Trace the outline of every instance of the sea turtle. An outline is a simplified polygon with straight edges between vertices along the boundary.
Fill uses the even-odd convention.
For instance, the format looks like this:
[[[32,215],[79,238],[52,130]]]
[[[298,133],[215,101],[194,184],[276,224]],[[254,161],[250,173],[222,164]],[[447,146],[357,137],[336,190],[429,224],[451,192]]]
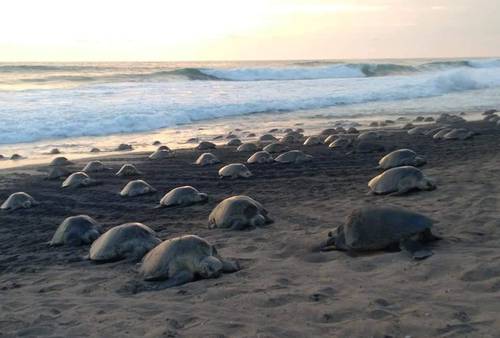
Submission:
[[[160,206],[164,207],[179,206],[187,206],[193,204],[205,202],[208,200],[208,195],[205,193],[200,193],[198,190],[191,186],[181,186],[171,190],[162,198],[160,202]]]
[[[133,149],[132,145],[126,144],[120,144],[116,149],[116,151],[129,151],[133,150]]]
[[[369,123],[369,127],[379,127],[379,122],[377,121],[373,121]]]
[[[85,166],[82,171],[87,173],[96,172],[100,172],[108,170],[101,161],[92,161],[88,163]]]
[[[143,174],[132,164],[124,164],[120,169],[115,175],[117,176],[124,177],[137,176]]]
[[[390,206],[380,207],[374,207],[365,207],[353,210],[346,219],[345,223],[329,233],[329,239],[320,245],[320,249],[324,251],[332,250],[351,251],[357,252],[383,250],[398,248],[409,252],[414,259],[423,259],[432,255],[432,251],[426,248],[425,244],[432,241],[440,238],[432,234],[431,229],[434,222],[429,218],[420,214],[400,208]]]
[[[413,150],[407,149],[400,149],[392,152],[384,156],[379,162],[379,168],[384,169],[388,169],[396,167],[405,166],[412,166],[417,167],[425,164],[426,162],[425,158],[417,155]]]
[[[236,139],[238,136],[234,134],[230,133],[224,138],[231,140],[229,139]]]
[[[237,138],[234,138],[232,139],[225,145],[230,146],[235,146],[237,147],[241,145],[242,144],[241,140]]]
[[[268,152],[269,153],[278,153],[283,152],[289,150],[288,146],[284,144],[276,142],[269,144],[263,148],[263,150]]]
[[[252,174],[250,170],[243,164],[239,163],[232,163],[221,168],[218,173],[221,178],[225,178],[226,177],[234,179],[241,177],[242,178],[247,178],[252,176]]]
[[[338,133],[335,128],[329,128],[322,130],[320,134],[321,135],[326,136],[335,135],[333,134],[338,134]]]
[[[214,154],[210,153],[202,153],[195,162],[196,165],[203,166],[211,165],[215,164],[220,163],[220,161]]]
[[[90,152],[93,153],[97,153],[102,151],[98,148],[94,147],[92,148],[91,148]]]
[[[73,188],[84,187],[97,184],[96,180],[90,178],[86,173],[82,172],[76,172],[72,174],[62,183],[62,188]]]
[[[399,195],[404,194],[413,190],[432,190],[436,188],[436,186],[432,180],[426,176],[417,168],[410,166],[403,166],[390,169],[375,177],[367,183],[372,194],[388,194]]]
[[[223,273],[237,272],[240,268],[237,262],[222,259],[215,248],[204,239],[195,235],[185,235],[164,241],[153,249],[144,257],[139,273],[145,281],[162,281],[143,286],[147,290],[158,290],[173,287],[191,282],[200,279],[217,278]]]
[[[24,158],[20,155],[16,153],[16,154],[11,155],[10,160],[20,160]]]
[[[124,197],[132,197],[147,194],[156,192],[157,191],[153,187],[143,180],[135,180],[128,182],[125,187],[121,190],[120,195]]]
[[[259,164],[265,163],[269,163],[274,162],[274,160],[269,152],[265,151],[259,151],[255,153],[247,160],[247,163],[251,164],[256,163],[261,163]]]
[[[352,145],[352,139],[345,137],[341,137],[336,139],[329,144],[329,148],[334,149],[344,149]]]
[[[432,117],[426,117],[424,120],[424,122],[433,122],[436,120]]]
[[[433,135],[433,139],[438,140],[439,140],[443,139],[444,135],[445,135],[451,131],[453,129],[449,128],[442,128],[442,129],[438,131]]]
[[[49,154],[50,154],[54,155],[59,154],[61,153],[59,149],[58,148],[54,148],[50,150]]]
[[[188,143],[197,143],[199,142],[199,138],[195,137],[194,138],[190,138],[185,142]]]
[[[358,141],[367,141],[378,140],[381,138],[381,134],[379,132],[371,131],[366,131],[368,132],[363,132],[358,135],[357,138]]]
[[[0,155],[0,160],[4,160],[5,158],[5,156],[1,154]]]
[[[324,144],[329,145],[335,141],[336,140],[340,138],[342,138],[342,136],[337,134],[332,134],[334,135],[329,135],[323,142]]]
[[[157,146],[161,145],[161,142],[158,140],[157,140],[153,142],[152,145]]]
[[[313,157],[310,155],[308,155],[299,150],[291,150],[276,157],[275,160],[277,162],[286,164],[293,163],[297,164],[309,161],[311,161]]]
[[[100,225],[92,218],[86,215],[79,215],[66,218],[58,227],[49,244],[52,245],[71,245],[75,246],[87,244],[90,244],[100,236],[102,230]]]
[[[409,130],[415,128],[415,126],[411,123],[405,123],[407,124],[403,125],[402,129],[405,130]]]
[[[219,140],[223,139],[223,135],[218,135],[214,137],[213,136],[212,140]]]
[[[256,137],[256,134],[252,132],[251,132],[247,134],[247,137],[253,137],[251,138]]]
[[[214,143],[206,141],[201,141],[196,148],[198,150],[204,150],[215,149],[216,147],[216,145]]]
[[[486,116],[494,114],[498,112],[496,109],[490,109],[485,111],[481,114],[485,116]]]
[[[277,128],[273,128],[269,130],[268,133],[274,133],[279,132],[279,129]]]
[[[253,152],[258,150],[258,146],[254,143],[244,143],[238,147],[237,150],[239,152]]]
[[[140,223],[126,223],[110,229],[93,242],[89,252],[89,259],[98,262],[105,262],[116,261],[126,259],[133,261],[139,261],[148,252],[162,242],[154,231],[145,225]]]
[[[347,129],[347,134],[357,134],[360,132],[354,127],[349,127],[351,128]]]
[[[73,162],[69,161],[66,157],[60,156],[61,157],[57,157],[52,160],[49,165],[52,166],[68,166],[73,164]]]
[[[410,135],[425,135],[425,132],[429,129],[425,127],[415,127],[411,129],[406,132]]]
[[[169,150],[162,149],[158,149],[149,156],[148,158],[152,160],[158,160],[162,159],[171,158],[175,156],[175,153]]]
[[[356,145],[356,152],[362,153],[379,152],[385,151],[385,146],[378,141],[374,140],[363,140]]]
[[[59,179],[57,178],[65,177],[69,176],[71,173],[72,172],[65,167],[53,166],[55,167],[50,167],[48,172],[47,175],[47,179],[50,180]]]
[[[444,140],[465,140],[471,138],[474,134],[474,133],[464,128],[460,128],[458,129],[454,129],[445,134],[443,137]]]
[[[263,142],[272,141],[277,141],[276,137],[272,136],[274,135],[269,134],[265,134],[259,137],[259,141],[265,141]]]
[[[466,121],[465,119],[460,116],[456,115],[451,115],[447,113],[442,113],[436,120],[436,122],[442,124],[451,124],[462,123]]]
[[[319,137],[317,136],[309,136],[305,141],[303,144],[305,146],[311,146],[323,144],[323,143]]]
[[[171,149],[166,145],[161,145],[156,149],[159,150],[164,150],[171,151]]]
[[[268,213],[260,203],[247,196],[240,195],[227,198],[218,204],[209,215],[209,228],[229,228],[233,230],[240,230],[251,227],[263,226],[273,221],[268,217]]]
[[[293,131],[284,135],[279,141],[279,142],[284,144],[301,143],[303,142],[304,137],[301,133]]]
[[[424,121],[424,117],[422,116],[418,116],[413,120],[416,122],[422,122]]]
[[[7,199],[0,207],[0,209],[5,210],[14,210],[23,208],[26,209],[30,208],[39,204],[33,197],[28,194],[24,192],[17,192],[10,195]]]

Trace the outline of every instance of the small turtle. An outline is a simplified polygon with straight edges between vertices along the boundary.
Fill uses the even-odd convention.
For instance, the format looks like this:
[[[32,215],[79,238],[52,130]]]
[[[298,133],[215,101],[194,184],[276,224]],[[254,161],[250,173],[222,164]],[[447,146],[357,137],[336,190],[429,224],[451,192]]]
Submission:
[[[234,179],[239,178],[248,178],[252,176],[252,174],[250,170],[243,164],[239,163],[232,163],[221,168],[218,173],[221,178],[225,178],[226,177]]]
[[[376,194],[384,194],[401,195],[414,190],[434,190],[436,187],[432,180],[426,176],[417,168],[410,166],[403,166],[390,169],[375,177],[368,183],[371,193]]]
[[[5,210],[14,210],[23,208],[26,209],[30,208],[39,204],[33,197],[28,194],[24,192],[17,192],[10,195],[5,202],[1,205],[0,209]]]
[[[254,143],[244,143],[238,147],[237,150],[239,152],[253,152],[258,150],[258,146]]]
[[[66,157],[60,156],[62,157],[57,157],[52,160],[49,165],[52,166],[68,166],[73,164],[73,162],[69,161]]]
[[[117,176],[124,177],[137,176],[143,174],[132,164],[124,164],[120,169],[115,175]]]
[[[145,254],[162,242],[153,230],[141,223],[129,223],[117,226],[110,229],[94,241],[89,252],[89,259],[98,262],[110,262],[125,259],[133,261],[139,261]]]
[[[274,160],[269,152],[265,151],[259,151],[255,153],[247,160],[247,163],[251,164],[256,163],[261,163],[259,164],[268,163],[274,162]]]
[[[305,146],[311,146],[323,144],[323,142],[321,140],[318,136],[311,136],[306,139],[306,141],[302,144]]]
[[[405,166],[412,166],[417,167],[425,164],[426,160],[422,157],[417,155],[413,150],[407,149],[400,149],[392,152],[383,157],[379,162],[379,168],[384,169],[388,169],[396,167]]]
[[[62,188],[73,188],[84,187],[97,184],[96,180],[90,178],[86,173],[82,172],[76,172],[72,174],[62,183]]]
[[[283,152],[289,150],[288,146],[284,144],[276,142],[269,144],[263,148],[263,150],[268,152],[269,153],[278,153]]]
[[[241,145],[242,143],[242,141],[241,140],[237,138],[234,138],[232,139],[225,145],[230,146],[235,146],[237,147]]]
[[[92,161],[88,163],[85,166],[82,171],[88,173],[96,172],[100,172],[108,170],[101,161]]]
[[[10,160],[20,160],[24,158],[20,155],[18,154],[17,154],[13,154],[12,156],[11,154]]]
[[[220,161],[214,154],[210,153],[202,153],[195,162],[196,165],[203,166],[211,165],[215,164],[220,163]]]
[[[143,287],[147,290],[158,290],[173,287],[191,282],[201,278],[205,279],[218,277],[223,273],[237,272],[240,268],[238,263],[222,259],[215,248],[204,239],[194,235],[186,235],[164,241],[153,249],[144,257],[139,273],[145,281],[164,281]]]
[[[214,143],[205,141],[201,141],[196,148],[198,150],[206,150],[215,149],[216,147],[216,145]]]
[[[433,135],[433,139],[438,140],[439,140],[443,139],[444,135],[445,135],[453,129],[449,128],[442,128],[442,129],[438,131]]]
[[[133,150],[133,149],[132,145],[126,144],[120,144],[116,149],[116,151],[129,151]]]
[[[152,160],[157,160],[171,158],[175,156],[175,153],[169,150],[159,149],[158,149],[149,156],[148,158]]]
[[[218,204],[209,215],[209,228],[228,228],[234,230],[242,230],[246,228],[262,226],[273,221],[268,217],[268,213],[260,203],[247,196],[240,195],[227,198]]]
[[[425,216],[417,213],[400,208],[392,207],[366,207],[353,210],[347,218],[344,224],[338,227],[330,233],[327,241],[320,246],[321,251],[336,250],[356,252],[384,250],[398,248],[407,251],[415,259],[423,259],[433,255],[432,251],[426,248],[426,244],[440,238],[432,234],[431,229],[433,224],[432,220]]]
[[[292,163],[299,164],[305,162],[311,161],[313,157],[310,155],[306,154],[299,150],[291,150],[276,157],[275,161],[281,163],[287,164]]]
[[[259,137],[259,141],[267,142],[271,141],[272,142],[277,141],[277,138],[270,134],[265,134]]]
[[[50,167],[48,172],[47,175],[47,179],[50,180],[59,179],[57,178],[65,177],[69,176],[71,173],[72,172],[65,167],[54,166],[56,167]]]
[[[466,140],[473,137],[474,133],[464,128],[460,128],[458,129],[454,129],[445,134],[443,137],[444,140]]]
[[[147,194],[156,192],[156,189],[155,189],[150,185],[143,180],[134,180],[129,182],[128,182],[125,187],[121,190],[120,195],[124,197],[132,197]]]
[[[79,215],[66,218],[58,227],[49,244],[54,246],[57,245],[70,245],[75,246],[87,244],[90,244],[96,240],[100,235],[102,231],[101,226],[92,218],[86,215]]]
[[[186,206],[198,203],[206,202],[208,199],[208,195],[204,193],[200,193],[198,190],[191,186],[184,186],[175,188],[170,191],[162,198],[160,202],[160,206],[166,207],[177,206]]]
[[[97,153],[102,151],[98,148],[94,147],[92,148],[91,148],[90,152],[93,153]]]
[[[54,148],[50,150],[49,154],[50,154],[54,155],[59,154],[61,153],[59,149],[58,148]]]

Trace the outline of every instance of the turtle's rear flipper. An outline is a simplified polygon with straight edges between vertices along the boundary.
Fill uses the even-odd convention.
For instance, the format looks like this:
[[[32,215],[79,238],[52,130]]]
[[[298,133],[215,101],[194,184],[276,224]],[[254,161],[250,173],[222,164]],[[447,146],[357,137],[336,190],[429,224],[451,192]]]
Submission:
[[[427,258],[433,255],[433,252],[427,248],[420,242],[415,240],[409,239],[405,239],[400,241],[400,248],[405,251],[409,253],[413,259],[418,260],[422,260]]]

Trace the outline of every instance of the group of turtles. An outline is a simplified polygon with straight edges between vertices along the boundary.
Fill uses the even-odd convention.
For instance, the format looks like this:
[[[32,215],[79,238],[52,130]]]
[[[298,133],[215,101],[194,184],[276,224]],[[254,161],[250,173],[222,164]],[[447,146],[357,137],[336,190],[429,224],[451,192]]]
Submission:
[[[90,245],[89,259],[96,262],[107,262],[121,260],[142,261],[139,271],[143,283],[137,288],[146,290],[166,288],[186,283],[201,278],[213,278],[223,273],[239,271],[239,263],[222,258],[208,241],[195,235],[186,235],[162,241],[152,229],[142,223],[127,223],[112,228],[105,232],[97,221],[86,215],[68,217],[60,224],[49,245]],[[365,251],[391,249],[406,250],[414,259],[422,259],[432,255],[426,244],[439,238],[431,233],[433,221],[426,216],[400,208],[392,207],[365,207],[351,211],[344,224],[330,232],[328,238],[319,245],[320,250]],[[298,131],[290,131],[279,141],[270,134],[261,135],[260,140],[265,145],[261,151],[258,144],[234,142],[235,138],[231,139],[237,151],[255,151],[248,159],[247,164],[275,162],[293,164],[311,161],[313,157],[298,150],[288,150],[289,146],[300,141],[304,146],[333,142],[329,146],[339,140],[356,140],[357,145],[377,139],[373,131],[360,133],[353,128],[346,130],[332,128],[324,131],[319,135],[306,138]],[[378,166],[383,172],[369,181],[369,193],[401,195],[414,190],[433,190],[436,186],[433,180],[427,176],[418,168],[426,163],[426,159],[409,149],[397,149],[381,158]],[[207,222],[210,229],[221,229],[240,230],[263,226],[273,222],[262,204],[248,196],[240,195],[224,199],[211,211]],[[63,157],[57,157],[51,163],[47,179],[65,178],[61,187],[67,189],[99,184],[89,174],[110,169],[99,161],[90,162],[80,171],[72,173],[66,167],[72,163]],[[159,207],[186,206],[207,201],[208,195],[190,186],[182,186],[171,190],[160,200]],[[29,208],[41,204],[25,192],[18,192],[9,196],[0,208],[6,210]],[[244,163],[232,163],[222,167],[218,173],[221,178],[247,178],[253,175]],[[144,180],[131,180],[119,193],[125,197],[135,196],[157,191]],[[203,152],[193,164],[202,166],[218,164],[222,162],[211,152]],[[124,178],[142,174],[133,164],[124,164],[116,174]],[[173,157],[176,153],[164,145],[148,157],[155,160]],[[216,148],[213,143],[205,141],[196,146],[196,150],[205,151]],[[273,159],[272,154],[282,153]]]

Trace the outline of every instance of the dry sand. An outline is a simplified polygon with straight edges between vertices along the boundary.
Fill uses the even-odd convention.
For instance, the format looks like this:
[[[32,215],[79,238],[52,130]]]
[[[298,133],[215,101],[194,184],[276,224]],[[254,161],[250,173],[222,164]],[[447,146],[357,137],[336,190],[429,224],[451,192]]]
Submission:
[[[315,157],[312,162],[302,165],[250,165],[255,178],[230,181],[217,179],[217,171],[224,164],[203,168],[191,165],[200,152],[181,150],[175,159],[148,161],[145,155],[133,154],[106,159],[105,164],[113,168],[112,172],[93,174],[104,184],[76,190],[61,190],[59,181],[47,181],[37,168],[0,173],[0,202],[13,192],[24,190],[43,203],[32,209],[0,213],[0,336],[189,337],[493,337],[500,336],[500,131],[481,122],[467,124],[482,133],[472,140],[437,142],[427,137],[402,134],[388,138],[396,147],[409,147],[428,158],[424,173],[436,179],[438,187],[436,191],[415,193],[402,197],[367,196],[367,181],[379,172],[375,167],[383,153],[361,154],[334,153],[325,146],[299,147]],[[116,292],[135,277],[138,266],[124,262],[96,265],[85,259],[88,248],[47,247],[47,243],[64,217],[87,213],[108,228],[127,222],[141,222],[156,230],[163,239],[185,234],[197,234],[214,243],[223,256],[240,260],[243,270],[214,279],[198,281],[170,289],[133,295]],[[340,224],[352,209],[367,204],[404,206],[437,220],[434,231],[445,238],[433,246],[434,256],[422,261],[413,261],[403,252],[381,252],[353,257],[341,252],[313,252],[312,248],[327,236],[328,231]],[[218,202],[234,194],[246,194],[261,202],[276,222],[264,228],[239,232],[206,229],[208,214]],[[184,208],[154,209],[164,192],[181,185],[191,185],[210,195],[209,203]],[[158,193],[129,199],[120,197],[118,193],[128,180],[113,175],[124,162],[134,163],[145,174],[141,177],[158,189]],[[251,154],[223,148],[213,151],[226,163],[245,161]],[[73,168],[83,168],[83,160]]]

